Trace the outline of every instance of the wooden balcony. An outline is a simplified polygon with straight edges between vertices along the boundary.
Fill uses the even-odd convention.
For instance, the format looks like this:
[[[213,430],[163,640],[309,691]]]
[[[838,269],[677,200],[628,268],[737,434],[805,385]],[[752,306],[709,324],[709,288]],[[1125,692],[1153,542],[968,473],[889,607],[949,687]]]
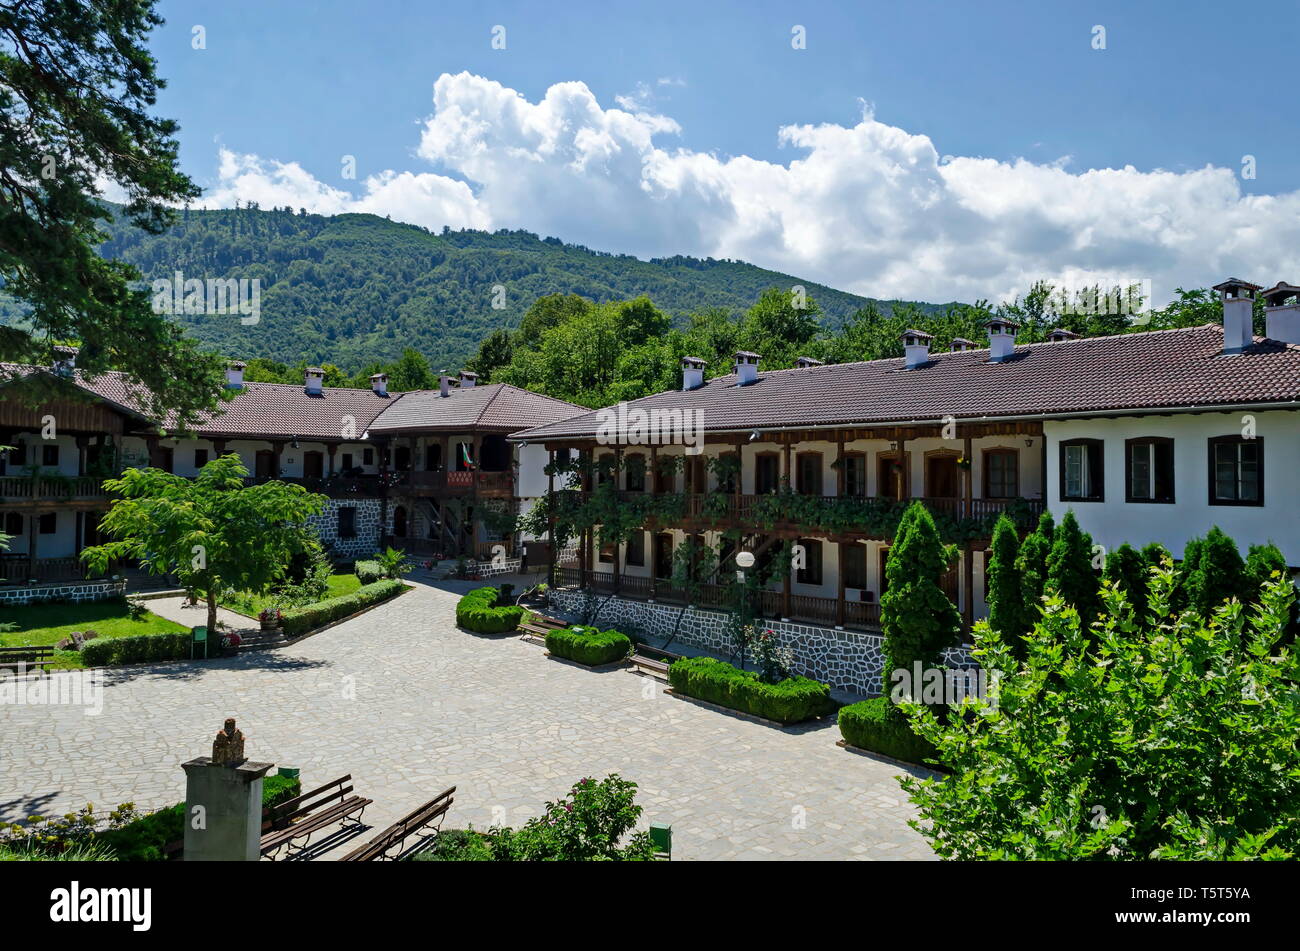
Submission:
[[[946,534],[959,534],[966,538],[989,537],[1000,514],[1007,513],[1022,530],[1032,530],[1045,506],[1041,499],[985,499],[937,498],[899,501],[893,498],[844,496],[807,496],[790,493],[747,495],[716,493],[653,494],[622,491],[618,497],[629,505],[646,505],[648,528],[676,527],[698,531],[736,526],[749,530],[780,535],[814,534],[847,539],[886,539],[892,537],[893,527],[913,500],[924,503]],[[570,490],[574,503],[581,504],[591,493]]]
[[[0,503],[9,506],[39,505],[50,502],[105,501],[110,497],[103,485],[104,477],[96,476],[23,475],[25,476],[0,476]]]
[[[25,585],[33,580],[41,583],[70,581],[79,581],[89,578],[102,577],[112,572],[92,573],[83,562],[75,556],[31,559],[27,554],[6,552],[0,554],[0,585]]]
[[[514,479],[512,471],[425,471],[415,470],[391,474],[392,485],[395,490],[418,496],[445,496],[460,497],[470,495],[489,498],[512,498],[514,494]]]

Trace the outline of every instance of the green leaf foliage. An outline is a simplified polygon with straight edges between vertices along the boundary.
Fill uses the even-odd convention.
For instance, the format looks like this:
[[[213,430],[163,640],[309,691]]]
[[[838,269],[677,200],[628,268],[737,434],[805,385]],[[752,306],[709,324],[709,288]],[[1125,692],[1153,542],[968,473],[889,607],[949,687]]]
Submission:
[[[296,637],[325,625],[349,616],[369,607],[396,596],[406,590],[406,586],[399,579],[388,579],[366,584],[349,594],[282,611],[282,630],[287,637]]]
[[[942,857],[956,859],[1189,859],[1286,858],[1300,854],[1300,695],[1300,668],[1284,633],[1296,595],[1286,577],[1271,578],[1253,609],[1231,601],[1216,608],[1208,620],[1174,609],[1175,574],[1169,561],[1150,576],[1147,616],[1138,617],[1119,586],[1104,581],[1099,619],[1090,629],[1077,610],[1058,595],[1049,596],[1042,616],[1027,638],[1027,658],[1018,662],[996,631],[983,622],[975,627],[976,655],[990,675],[991,687],[986,696],[969,698],[946,722],[918,704],[903,704],[915,730],[933,744],[949,776],[902,780],[920,816],[912,823]]]
[[[923,765],[933,761],[936,753],[932,744],[915,733],[907,719],[888,696],[881,696],[841,707],[838,713],[838,725],[845,742],[852,746],[907,762]]]
[[[571,628],[554,630],[547,633],[545,640],[547,649],[552,655],[571,660],[589,666],[599,666],[624,659],[631,653],[633,645],[627,636],[615,630],[600,631],[594,627],[576,626]]]
[[[488,586],[475,589],[462,596],[457,605],[456,614],[458,626],[471,632],[487,634],[505,633],[516,630],[524,614],[524,609],[514,605],[498,606],[499,592],[497,588]]]
[[[785,724],[793,723],[825,715],[835,709],[828,685],[802,676],[792,676],[776,684],[765,684],[756,673],[739,669],[723,661],[710,657],[680,658],[669,667],[669,681],[675,692]]]

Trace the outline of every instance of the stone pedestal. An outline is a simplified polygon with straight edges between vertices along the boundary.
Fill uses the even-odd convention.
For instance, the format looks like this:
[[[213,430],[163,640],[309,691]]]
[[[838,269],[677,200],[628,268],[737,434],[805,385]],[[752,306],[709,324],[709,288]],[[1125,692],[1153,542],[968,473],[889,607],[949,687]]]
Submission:
[[[187,780],[184,840],[184,861],[259,861],[262,818],[262,778],[273,764],[246,761],[238,766],[217,764],[209,757],[200,757],[182,764]]]
[[[273,764],[248,761],[243,754],[244,739],[233,718],[227,720],[223,731],[219,732],[213,745],[213,756],[196,758],[182,764],[187,778],[184,837],[184,860],[189,861],[259,861],[262,819],[262,778]]]

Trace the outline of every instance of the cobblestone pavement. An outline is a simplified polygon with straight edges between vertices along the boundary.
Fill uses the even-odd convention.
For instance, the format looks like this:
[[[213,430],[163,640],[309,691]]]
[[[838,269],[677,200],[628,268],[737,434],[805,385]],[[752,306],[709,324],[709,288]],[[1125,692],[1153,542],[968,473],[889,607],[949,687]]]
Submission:
[[[913,812],[894,778],[902,767],[840,749],[834,723],[780,730],[664,694],[663,682],[620,670],[594,672],[546,657],[542,648],[513,636],[477,637],[454,627],[454,602],[472,583],[416,581],[414,591],[294,646],[207,662],[148,665],[107,670],[101,715],[73,706],[0,705],[0,819],[71,810],[92,801],[101,810],[129,800],[144,810],[184,799],[183,760],[210,753],[211,738],[226,716],[237,716],[251,759],[298,767],[309,787],[350,772],[360,793],[376,800],[364,818],[379,829],[447,787],[459,787],[447,827],[521,824],[580,778],[616,772],[639,783],[644,820],[672,824],[676,859],[913,859],[934,857],[922,838],[905,824]],[[318,855],[333,856],[353,843],[326,843]]]

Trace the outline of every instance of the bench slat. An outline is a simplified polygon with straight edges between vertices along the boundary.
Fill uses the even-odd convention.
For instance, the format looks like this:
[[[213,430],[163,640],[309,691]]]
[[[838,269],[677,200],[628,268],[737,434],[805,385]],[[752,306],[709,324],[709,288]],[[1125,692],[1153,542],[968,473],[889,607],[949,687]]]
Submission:
[[[396,822],[363,845],[342,857],[339,861],[368,861],[381,856],[394,846],[400,844],[411,834],[446,814],[454,800],[452,795],[457,787],[452,787]]]

